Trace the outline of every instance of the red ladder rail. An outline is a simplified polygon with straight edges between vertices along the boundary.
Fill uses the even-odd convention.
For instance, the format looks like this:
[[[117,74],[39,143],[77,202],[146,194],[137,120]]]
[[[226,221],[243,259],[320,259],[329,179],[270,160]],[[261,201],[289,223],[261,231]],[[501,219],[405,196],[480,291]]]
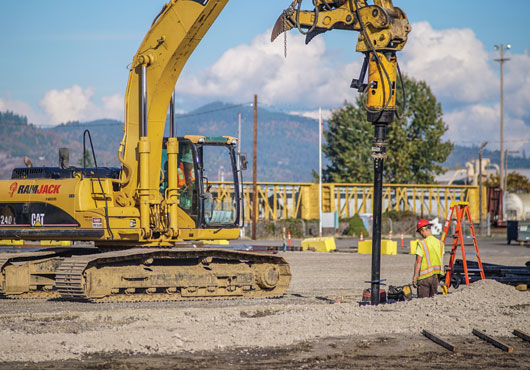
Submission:
[[[453,202],[445,222],[442,237],[442,243],[445,244],[445,240],[452,221],[456,221],[455,233],[453,236],[453,240],[451,254],[448,268],[446,273],[445,284],[448,290],[450,284],[458,247],[460,245],[466,285],[469,285],[469,270],[467,264],[467,259],[466,254],[475,254],[477,258],[478,270],[480,273],[481,279],[485,279],[484,271],[480,255],[474,227],[471,219],[468,202]],[[467,238],[472,239],[474,250],[474,252],[466,253],[464,239]],[[471,235],[466,237],[464,234],[463,225],[469,225],[470,229]]]

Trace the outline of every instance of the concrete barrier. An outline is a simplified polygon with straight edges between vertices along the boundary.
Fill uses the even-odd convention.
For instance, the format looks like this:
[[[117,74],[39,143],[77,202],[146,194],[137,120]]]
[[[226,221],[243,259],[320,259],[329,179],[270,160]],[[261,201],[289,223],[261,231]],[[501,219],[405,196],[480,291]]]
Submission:
[[[335,241],[333,237],[317,237],[315,238],[310,238],[302,240],[301,244],[303,251],[310,250],[320,252],[329,252],[336,249]]]
[[[410,243],[410,254],[413,255],[416,253],[416,250],[418,242],[417,240],[411,240]]]
[[[41,240],[40,243],[41,245],[50,246],[69,246],[73,243],[70,241],[64,241],[46,240]]]
[[[229,245],[229,241],[227,240],[203,240],[202,243],[209,245]]]
[[[23,245],[24,243],[24,241],[22,240],[0,240],[0,245],[7,245],[11,246],[16,245]]]
[[[390,240],[381,240],[381,254],[392,255],[397,255],[397,242]],[[358,245],[358,254],[372,254],[372,240],[367,240],[365,241],[360,241]]]

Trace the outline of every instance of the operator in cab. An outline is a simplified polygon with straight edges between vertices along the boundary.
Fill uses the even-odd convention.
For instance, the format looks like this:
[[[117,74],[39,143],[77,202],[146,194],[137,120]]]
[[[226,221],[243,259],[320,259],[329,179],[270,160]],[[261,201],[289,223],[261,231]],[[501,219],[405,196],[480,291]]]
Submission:
[[[431,227],[432,225],[427,219],[420,219],[417,224],[417,232],[422,236],[423,240],[418,241],[416,249],[416,258],[414,268],[414,272],[412,284],[417,288],[417,294],[418,298],[433,297],[437,292],[438,288],[439,276],[444,273],[443,266],[443,258],[445,251],[443,243],[432,235]]]
[[[177,185],[180,192],[180,207],[186,210],[190,209],[192,205],[192,192],[195,185],[195,174],[193,162],[193,156],[191,148],[188,148],[182,155],[179,161],[177,171]]]

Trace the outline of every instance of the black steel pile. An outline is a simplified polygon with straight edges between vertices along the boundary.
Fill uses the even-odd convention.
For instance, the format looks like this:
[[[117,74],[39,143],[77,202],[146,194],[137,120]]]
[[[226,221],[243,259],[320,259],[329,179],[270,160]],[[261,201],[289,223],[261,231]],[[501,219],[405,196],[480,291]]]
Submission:
[[[525,266],[509,266],[486,263],[482,263],[486,279],[491,279],[503,283],[515,286],[521,284],[530,284],[530,261],[528,261]],[[465,276],[463,262],[461,259],[457,259],[454,264],[451,279],[451,285],[456,289],[461,283],[465,283]],[[468,274],[470,283],[474,282],[481,279],[478,262],[474,261],[467,261]]]

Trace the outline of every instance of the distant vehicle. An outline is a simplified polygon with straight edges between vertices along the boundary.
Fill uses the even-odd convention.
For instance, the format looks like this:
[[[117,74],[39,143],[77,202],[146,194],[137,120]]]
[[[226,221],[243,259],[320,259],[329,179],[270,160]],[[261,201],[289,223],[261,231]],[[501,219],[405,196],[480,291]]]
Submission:
[[[530,242],[530,194],[527,193],[523,194],[510,193],[506,195],[505,211],[507,220],[507,244],[509,244],[513,241],[524,243]]]

